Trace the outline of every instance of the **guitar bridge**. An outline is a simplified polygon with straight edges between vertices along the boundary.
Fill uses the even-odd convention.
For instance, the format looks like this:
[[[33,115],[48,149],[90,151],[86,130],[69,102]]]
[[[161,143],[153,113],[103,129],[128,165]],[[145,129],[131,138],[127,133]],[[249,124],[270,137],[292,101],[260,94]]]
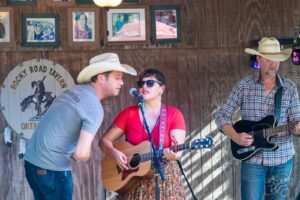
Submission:
[[[138,167],[134,169],[124,170],[122,172],[121,168],[117,165],[116,166],[118,173],[118,174],[122,173],[122,178],[121,179],[122,181],[128,177],[131,173],[136,172],[138,171]]]
[[[134,169],[131,169],[122,171],[122,178],[121,179],[122,181],[128,177],[131,173],[139,171],[138,170],[138,168]]]

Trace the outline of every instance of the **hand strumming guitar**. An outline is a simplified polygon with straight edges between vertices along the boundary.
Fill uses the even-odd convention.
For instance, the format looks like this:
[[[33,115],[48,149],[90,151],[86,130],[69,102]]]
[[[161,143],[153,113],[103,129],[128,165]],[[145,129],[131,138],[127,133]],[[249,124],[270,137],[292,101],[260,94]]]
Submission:
[[[253,136],[250,135],[244,132],[242,133],[234,135],[236,136],[232,138],[237,144],[244,146],[246,146],[246,147],[251,145],[253,142],[254,141]]]
[[[224,125],[222,129],[223,133],[230,137],[234,142],[242,146],[250,146],[253,142],[254,141],[253,136],[250,135],[244,132],[240,133],[238,133],[234,130],[233,126],[229,125]]]
[[[127,156],[122,152],[114,148],[112,151],[112,154],[111,154],[115,159],[116,163],[121,169],[122,170],[129,170],[128,165],[127,166],[128,161]]]
[[[129,169],[127,165],[128,160],[126,155],[122,152],[117,149],[113,146],[113,142],[120,138],[123,133],[123,130],[113,125],[112,125],[110,129],[108,131],[106,135],[101,138],[101,140],[99,140],[99,145],[101,149],[104,153],[112,156],[115,160],[117,165],[123,170],[127,170]]]

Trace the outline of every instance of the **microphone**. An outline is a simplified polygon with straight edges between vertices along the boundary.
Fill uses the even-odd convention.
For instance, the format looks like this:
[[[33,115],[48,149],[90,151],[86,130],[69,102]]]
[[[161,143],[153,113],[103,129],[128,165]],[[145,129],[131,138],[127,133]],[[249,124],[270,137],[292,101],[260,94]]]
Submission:
[[[135,96],[137,100],[137,103],[140,104],[142,103],[144,99],[142,95],[134,88],[131,88],[129,91],[130,95]]]

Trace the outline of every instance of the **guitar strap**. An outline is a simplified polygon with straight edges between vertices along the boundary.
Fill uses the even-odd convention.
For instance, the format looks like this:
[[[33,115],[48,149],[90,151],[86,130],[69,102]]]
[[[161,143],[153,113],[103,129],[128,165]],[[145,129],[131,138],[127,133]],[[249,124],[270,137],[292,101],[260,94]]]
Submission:
[[[163,150],[164,142],[164,137],[166,129],[167,112],[167,110],[166,105],[162,104],[160,114],[160,121],[159,138],[160,138],[159,141],[159,151],[162,151]]]
[[[280,86],[277,90],[275,94],[275,110],[274,112],[276,124],[277,125],[280,119],[281,111],[281,104],[283,89],[283,88],[280,84]]]
[[[160,115],[160,130],[159,132],[160,136],[159,151],[161,151],[163,150],[164,138],[166,123],[167,114],[167,110],[165,105],[162,105],[162,107]],[[197,200],[192,189],[188,180],[185,174],[180,161],[178,160],[177,159],[177,163],[179,167],[181,172],[185,179],[191,192],[194,199],[195,200]],[[158,192],[156,189],[156,197],[158,196]],[[159,176],[156,176],[156,178],[155,182],[157,181],[157,177]]]
[[[159,148],[158,152],[163,152],[164,141],[164,137],[166,129],[166,128],[167,110],[166,105],[162,104],[161,106],[160,117],[159,137]],[[155,169],[154,183],[155,181],[155,199],[159,200],[160,198],[160,190],[158,180],[158,173]]]

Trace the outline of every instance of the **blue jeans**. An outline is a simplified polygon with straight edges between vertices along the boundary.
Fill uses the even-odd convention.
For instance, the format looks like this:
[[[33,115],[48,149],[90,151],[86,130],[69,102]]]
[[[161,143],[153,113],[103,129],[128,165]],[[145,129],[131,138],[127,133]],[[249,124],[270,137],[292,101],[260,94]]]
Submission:
[[[242,162],[241,167],[241,190],[242,200],[262,200],[264,196],[266,200],[285,200],[288,190],[288,186],[291,173],[292,169],[292,158],[289,161],[283,164],[276,166],[269,166],[257,165],[246,162]]]
[[[58,200],[62,199],[67,200],[72,200],[72,176],[71,171],[53,171],[44,169],[36,166],[32,164],[25,160],[25,167],[26,177],[31,188],[33,192],[35,200]]]
[[[299,192],[295,200],[300,200],[300,194]]]

